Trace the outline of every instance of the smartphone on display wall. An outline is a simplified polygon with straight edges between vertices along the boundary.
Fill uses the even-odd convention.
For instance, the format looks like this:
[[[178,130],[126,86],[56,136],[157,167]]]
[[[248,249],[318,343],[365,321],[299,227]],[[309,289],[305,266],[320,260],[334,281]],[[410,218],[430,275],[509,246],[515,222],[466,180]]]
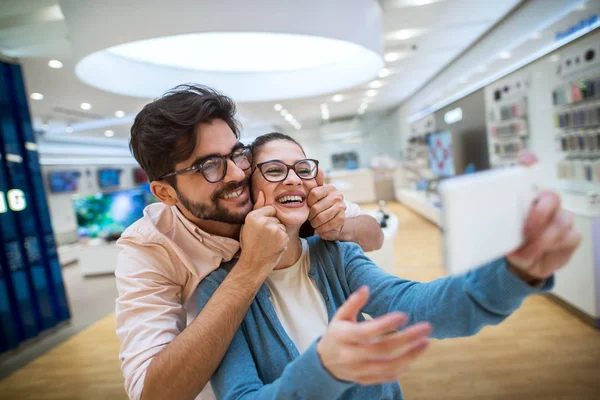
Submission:
[[[501,257],[508,253],[517,249],[524,241],[523,230],[526,218],[533,203],[538,194],[542,175],[542,167],[537,165],[533,167],[517,166],[503,169],[486,171],[445,180],[438,186],[442,204],[442,223],[444,250],[444,260],[447,271],[452,274],[461,274]]]

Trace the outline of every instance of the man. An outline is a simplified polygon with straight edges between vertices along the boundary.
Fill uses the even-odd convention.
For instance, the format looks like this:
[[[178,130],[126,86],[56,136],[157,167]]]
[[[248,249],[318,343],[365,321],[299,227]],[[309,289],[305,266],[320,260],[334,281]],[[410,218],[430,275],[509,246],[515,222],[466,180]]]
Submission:
[[[122,343],[120,355],[127,393],[131,399],[189,399],[198,395],[216,369],[263,281],[277,263],[287,245],[287,233],[277,219],[273,206],[254,210],[248,190],[249,150],[238,141],[239,132],[232,100],[207,87],[184,85],[172,90],[159,99],[147,105],[137,116],[131,130],[131,148],[135,157],[150,179],[152,192],[161,202],[146,208],[144,216],[124,232],[118,243],[121,250],[116,272],[119,294],[116,307],[117,333]],[[310,192],[307,202],[311,208],[310,221],[317,234],[328,240],[355,241],[366,251],[380,248],[384,237],[375,219],[359,214],[358,206],[345,203],[341,194],[332,185],[324,185],[320,175],[320,186]],[[194,317],[196,306],[192,294],[201,280],[225,261],[231,260],[239,251],[240,225],[245,222],[241,238],[244,248],[235,267],[205,307],[186,328],[186,315]]]

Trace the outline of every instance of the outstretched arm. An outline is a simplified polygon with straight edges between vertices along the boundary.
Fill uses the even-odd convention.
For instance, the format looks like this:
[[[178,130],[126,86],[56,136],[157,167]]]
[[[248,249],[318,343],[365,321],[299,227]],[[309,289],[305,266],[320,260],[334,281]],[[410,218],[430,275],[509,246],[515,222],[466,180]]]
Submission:
[[[332,241],[337,240],[357,243],[366,252],[377,250],[381,248],[384,238],[383,232],[375,218],[367,215],[361,215],[359,206],[345,201],[343,194],[332,185],[324,185],[324,173],[320,170],[316,179],[318,186],[311,190],[307,199],[307,204],[310,208],[309,220],[316,233],[326,240]]]

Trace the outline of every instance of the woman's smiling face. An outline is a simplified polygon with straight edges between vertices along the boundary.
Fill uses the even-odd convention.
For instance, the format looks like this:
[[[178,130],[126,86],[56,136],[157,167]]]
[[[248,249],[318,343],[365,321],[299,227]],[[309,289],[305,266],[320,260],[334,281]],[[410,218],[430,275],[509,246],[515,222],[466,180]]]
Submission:
[[[309,208],[307,204],[307,197],[311,189],[317,186],[315,179],[304,180],[299,177],[291,167],[286,179],[280,182],[269,182],[257,168],[252,174],[251,183],[251,189],[254,201],[256,200],[260,191],[264,193],[266,205],[273,205],[277,211],[277,218],[287,227],[299,227],[309,218]],[[274,160],[278,160],[288,165],[294,165],[297,161],[306,159],[304,152],[296,143],[288,140],[274,140],[259,147],[255,152],[253,161],[255,165]],[[285,167],[267,164],[262,168],[265,175],[281,173],[281,167],[284,168],[283,173],[285,174]]]

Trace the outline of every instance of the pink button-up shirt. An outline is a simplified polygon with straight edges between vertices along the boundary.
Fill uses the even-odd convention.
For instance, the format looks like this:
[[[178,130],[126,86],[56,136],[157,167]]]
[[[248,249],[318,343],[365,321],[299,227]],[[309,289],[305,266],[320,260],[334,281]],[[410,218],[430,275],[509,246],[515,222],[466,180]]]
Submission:
[[[131,399],[140,399],[148,366],[154,357],[187,326],[197,314],[194,292],[202,279],[216,269],[222,262],[231,260],[239,249],[239,241],[206,233],[184,217],[177,208],[157,203],[148,206],[144,211],[144,216],[125,231],[117,243],[120,251],[115,274],[119,296],[116,302],[116,330],[121,343],[120,358],[127,393]],[[347,203],[346,217],[351,218],[360,215],[360,208],[355,204]],[[200,397],[204,399],[214,398],[211,392],[203,391]]]

